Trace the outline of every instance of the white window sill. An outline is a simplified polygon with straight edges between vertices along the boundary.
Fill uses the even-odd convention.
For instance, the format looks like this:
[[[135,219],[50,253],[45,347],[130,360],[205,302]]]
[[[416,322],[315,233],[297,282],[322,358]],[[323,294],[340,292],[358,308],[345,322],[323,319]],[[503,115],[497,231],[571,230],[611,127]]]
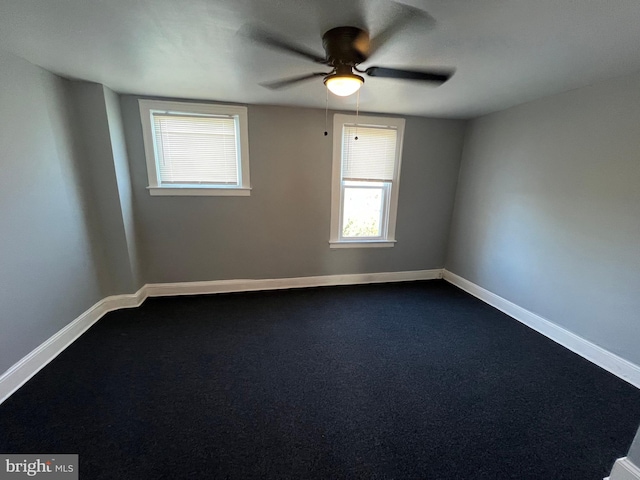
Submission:
[[[364,241],[330,241],[330,248],[371,248],[392,247],[396,244],[396,240],[366,240]]]
[[[201,187],[197,186],[181,187],[167,187],[169,186],[155,187],[149,186],[147,188],[151,196],[250,196],[251,188],[243,187],[235,187],[231,188],[223,187]]]

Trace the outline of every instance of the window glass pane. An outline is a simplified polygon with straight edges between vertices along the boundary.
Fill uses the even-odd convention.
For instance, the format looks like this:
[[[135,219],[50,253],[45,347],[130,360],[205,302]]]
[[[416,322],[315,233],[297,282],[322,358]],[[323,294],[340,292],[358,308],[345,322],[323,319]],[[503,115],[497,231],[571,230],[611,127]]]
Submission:
[[[345,186],[343,200],[343,215],[342,236],[354,238],[363,237],[380,237],[382,227],[381,223],[384,194],[384,187],[351,187]]]

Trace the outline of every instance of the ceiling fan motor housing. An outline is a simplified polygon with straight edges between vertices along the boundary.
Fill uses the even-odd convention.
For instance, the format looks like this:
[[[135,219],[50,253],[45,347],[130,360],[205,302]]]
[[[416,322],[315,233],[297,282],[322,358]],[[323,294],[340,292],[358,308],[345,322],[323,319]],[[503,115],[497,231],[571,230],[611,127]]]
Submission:
[[[323,44],[327,57],[328,63],[335,67],[342,65],[356,66],[366,60],[369,46],[369,36],[367,32],[357,27],[336,27],[326,32],[323,36]]]

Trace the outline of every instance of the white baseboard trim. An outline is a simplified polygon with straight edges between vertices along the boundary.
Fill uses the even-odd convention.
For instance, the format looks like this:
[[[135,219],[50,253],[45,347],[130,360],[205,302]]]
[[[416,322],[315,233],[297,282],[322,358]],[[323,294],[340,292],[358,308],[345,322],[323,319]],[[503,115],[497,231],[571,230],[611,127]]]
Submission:
[[[595,364],[633,385],[640,389],[640,367],[579,336],[548,320],[501,297],[449,271],[444,270],[443,278],[447,281],[503,312]]]
[[[250,279],[168,283],[147,284],[145,288],[149,297],[162,296],[193,295],[237,292],[288,289],[314,287],[396,282],[439,279],[443,276],[443,269],[357,274],[332,275],[275,279]]]
[[[640,367],[511,302],[453,273],[443,269],[413,271],[334,275],[272,279],[253,279],[147,284],[134,294],[110,296],[98,302],[23,358],[0,376],[0,404],[58,355],[97,321],[110,311],[139,306],[147,297],[207,294],[329,286],[379,283],[437,279],[442,278],[482,300],[629,383],[640,389]]]
[[[612,469],[610,476],[603,480],[640,480],[640,468],[628,459],[628,457],[624,457],[616,460]]]
[[[0,405],[38,372],[50,362],[108,312],[124,308],[138,307],[146,298],[143,286],[136,294],[125,294],[106,297],[95,304],[20,360],[0,376]]]
[[[107,297],[98,302],[19,361],[0,376],[0,404],[1,404],[108,312],[124,308],[138,307],[147,297],[210,294],[248,291],[271,290],[326,286],[380,283],[438,279],[443,277],[443,269],[414,271],[373,273],[365,274],[351,274],[273,279],[220,280],[215,281],[147,284],[134,294],[126,294]]]

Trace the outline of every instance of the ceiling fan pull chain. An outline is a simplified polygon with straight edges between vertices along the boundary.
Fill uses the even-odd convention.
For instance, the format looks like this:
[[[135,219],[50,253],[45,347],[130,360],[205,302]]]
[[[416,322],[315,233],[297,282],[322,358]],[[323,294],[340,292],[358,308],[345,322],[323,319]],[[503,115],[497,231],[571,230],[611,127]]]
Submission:
[[[360,91],[358,89],[357,93],[356,102],[356,116],[355,135],[355,140],[358,140],[358,127],[359,107],[359,95]]]
[[[328,136],[328,107],[329,91],[327,87],[325,87],[326,93],[325,113],[325,127],[324,136]]]

